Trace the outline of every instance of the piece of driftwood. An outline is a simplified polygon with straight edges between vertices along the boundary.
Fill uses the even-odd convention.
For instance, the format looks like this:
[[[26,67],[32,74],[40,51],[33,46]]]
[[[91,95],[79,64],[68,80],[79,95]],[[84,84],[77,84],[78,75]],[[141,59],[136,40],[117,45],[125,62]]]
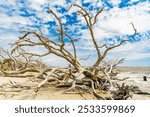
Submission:
[[[53,69],[49,72],[44,80],[39,83],[36,87],[36,88],[38,92],[39,88],[41,88],[47,81],[48,83],[48,81],[50,78],[52,74],[57,68],[55,68]]]
[[[147,81],[147,77],[145,76],[143,76],[143,81]]]
[[[124,84],[126,83],[122,83],[122,85],[121,85],[117,83],[116,82],[116,86],[117,90],[113,91],[111,91],[112,97],[114,100],[127,100],[128,98],[132,98],[132,96],[130,86],[126,85]]]

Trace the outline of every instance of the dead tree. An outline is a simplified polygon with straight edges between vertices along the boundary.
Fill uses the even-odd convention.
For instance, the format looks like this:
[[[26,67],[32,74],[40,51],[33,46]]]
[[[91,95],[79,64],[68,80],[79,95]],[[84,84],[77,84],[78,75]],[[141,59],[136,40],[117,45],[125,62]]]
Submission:
[[[55,78],[57,73],[57,76],[59,76],[58,71],[65,72],[68,76],[70,80],[70,82],[66,84],[66,83],[59,82],[58,87],[65,86],[63,85],[70,86],[69,91],[70,89],[74,89],[77,87],[89,89],[87,87],[91,88],[93,93],[93,95],[97,95],[95,89],[105,82],[109,82],[110,85],[112,85],[111,81],[112,77],[112,68],[122,61],[120,61],[116,63],[107,65],[107,67],[103,68],[103,70],[99,69],[100,65],[107,55],[109,51],[113,50],[113,49],[118,47],[134,38],[135,35],[137,30],[135,28],[133,23],[131,23],[134,33],[131,38],[127,39],[123,39],[115,45],[111,46],[110,47],[108,43],[99,46],[93,29],[97,21],[98,16],[101,14],[104,9],[104,8],[101,9],[97,11],[97,13],[93,16],[91,16],[89,12],[81,6],[76,4],[72,4],[68,10],[69,11],[72,7],[76,7],[78,9],[77,14],[84,19],[86,23],[85,25],[87,26],[91,36],[91,40],[94,45],[95,50],[97,53],[97,59],[93,65],[92,64],[91,69],[87,69],[86,66],[81,65],[77,57],[77,51],[75,46],[74,39],[65,31],[65,27],[62,22],[60,18],[58,16],[53,10],[49,9],[49,11],[55,18],[59,25],[59,27],[57,31],[60,37],[60,42],[56,42],[52,39],[46,37],[36,32],[32,31],[24,31],[25,34],[21,37],[13,44],[13,48],[11,52],[12,54],[20,48],[28,47],[32,47],[39,46],[44,47],[47,51],[44,53],[37,53],[27,52],[25,51],[20,53],[23,55],[27,55],[41,57],[51,54],[53,54],[66,60],[69,64],[75,68],[75,72],[72,72],[74,71],[70,69],[67,71],[61,70],[59,69],[55,70]],[[69,39],[73,49],[73,54],[67,49],[67,45],[65,41],[65,38]],[[106,78],[99,76],[99,71],[103,71]],[[30,36],[34,36],[34,39],[30,38]],[[47,77],[43,82],[47,81]],[[104,52],[101,52],[103,48]],[[96,97],[100,97],[102,96],[98,96]]]
[[[1,62],[0,63],[0,70],[2,75],[3,73],[3,76],[10,76],[8,77],[16,76],[20,74],[23,74],[27,72],[39,72],[39,70],[42,66],[44,69],[42,62],[37,59],[32,59],[32,56],[30,55],[24,55],[23,52],[26,52],[22,49],[16,51],[18,52],[14,54],[11,54],[7,49],[7,51],[1,48],[0,51]]]

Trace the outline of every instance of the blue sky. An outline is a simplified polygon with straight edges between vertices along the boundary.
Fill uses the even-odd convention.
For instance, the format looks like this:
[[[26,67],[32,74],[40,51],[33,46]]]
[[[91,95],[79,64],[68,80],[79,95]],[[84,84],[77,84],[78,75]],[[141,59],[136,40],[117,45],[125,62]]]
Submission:
[[[126,39],[130,37],[134,32],[130,23],[133,22],[137,30],[137,34],[132,42],[127,43],[116,49],[112,51],[108,54],[107,59],[111,59],[121,57],[125,58],[125,62],[121,65],[128,66],[150,66],[150,0],[0,0],[0,46],[6,49],[10,49],[8,43],[12,43],[16,41],[18,37],[22,35],[19,31],[24,30],[30,30],[39,31],[39,28],[43,33],[43,35],[57,41],[58,37],[55,31],[57,28],[58,24],[53,16],[49,13],[47,11],[49,8],[56,12],[61,19],[63,23],[67,28],[72,30],[67,30],[70,35],[74,38],[78,40],[75,44],[76,44],[79,59],[85,58],[90,55],[88,61],[81,60],[81,63],[88,65],[92,64],[96,59],[96,55],[95,50],[91,41],[90,35],[85,25],[85,21],[74,13],[79,9],[73,8],[68,12],[65,10],[73,3],[81,5],[88,10],[89,10],[91,15],[95,13],[97,9],[104,7],[104,11],[100,15],[96,24],[94,28],[96,38],[99,44],[102,44],[106,42],[110,44],[114,44],[118,43],[122,39]],[[53,55],[49,55],[51,56],[44,57],[43,61],[47,62],[51,65],[67,65],[64,60]],[[38,48],[28,48],[28,50],[37,53],[45,50],[44,49]],[[72,47],[68,47],[69,50],[72,51]]]

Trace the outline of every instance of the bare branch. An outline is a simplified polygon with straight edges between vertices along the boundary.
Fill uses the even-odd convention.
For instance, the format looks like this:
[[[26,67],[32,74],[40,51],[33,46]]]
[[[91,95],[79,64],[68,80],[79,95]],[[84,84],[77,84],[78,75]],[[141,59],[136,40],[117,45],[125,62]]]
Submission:
[[[133,30],[134,28],[134,35],[133,33],[132,38],[124,40],[124,39],[119,43],[116,45],[109,47],[105,45],[103,45],[107,47],[102,56],[100,57],[99,58],[95,64],[93,65],[93,69],[97,67],[100,63],[106,56],[109,51],[120,46],[124,43],[129,41],[133,39],[136,34],[137,30],[135,28],[133,23],[131,23],[132,25]]]
[[[94,22],[91,24],[94,25],[96,23],[98,15],[101,14],[104,9],[104,7],[98,11],[94,17]]]
[[[39,72],[39,71],[34,69],[28,68],[29,69],[25,69],[20,71],[2,71],[3,73],[9,76],[13,75],[20,74],[27,72]]]
[[[65,33],[65,34],[71,41],[71,43],[73,47],[75,60],[77,59],[76,51],[76,47],[75,46],[74,41],[71,37],[71,36]]]
[[[62,49],[65,44],[64,39],[64,34],[63,27],[62,23],[60,19],[56,14],[57,13],[54,13],[50,8],[49,12],[53,14],[53,17],[54,15],[57,20],[58,20],[60,27],[60,31],[61,35],[60,33],[61,37],[61,43],[62,43],[61,47]]]
[[[82,7],[76,4],[72,4],[75,6],[81,9],[82,10],[77,12],[82,15],[84,18],[89,29],[92,40],[93,43],[96,49],[97,55],[98,53],[98,58],[101,56],[99,48],[96,40],[94,34],[92,22],[92,18],[88,12]],[[100,15],[100,10],[95,17],[96,19],[99,13]],[[83,14],[83,12],[84,12],[84,13]]]
[[[55,68],[51,70],[50,73],[48,73],[47,77],[41,82],[38,84],[36,88],[37,90],[45,84],[50,78],[50,77],[54,71],[56,71],[57,68]]]

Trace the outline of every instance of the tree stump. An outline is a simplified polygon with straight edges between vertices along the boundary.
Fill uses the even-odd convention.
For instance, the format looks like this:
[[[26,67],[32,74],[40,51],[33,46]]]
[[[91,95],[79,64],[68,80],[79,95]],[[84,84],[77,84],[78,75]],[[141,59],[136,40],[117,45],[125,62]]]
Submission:
[[[147,77],[145,76],[143,76],[143,81],[147,81]]]

